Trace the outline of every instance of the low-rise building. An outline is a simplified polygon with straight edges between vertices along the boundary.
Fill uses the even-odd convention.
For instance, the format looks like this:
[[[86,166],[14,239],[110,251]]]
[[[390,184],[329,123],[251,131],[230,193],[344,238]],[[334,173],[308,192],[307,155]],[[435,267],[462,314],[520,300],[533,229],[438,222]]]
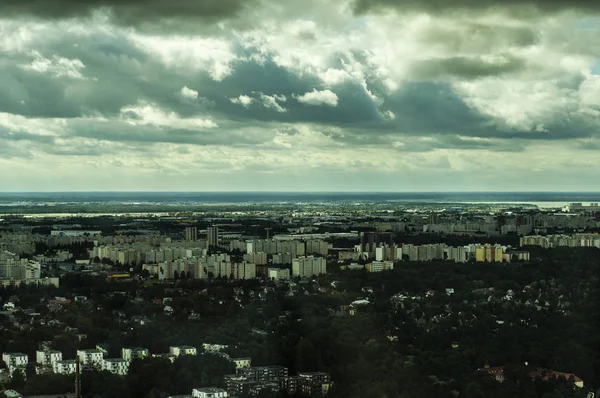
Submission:
[[[247,368],[251,366],[251,358],[247,357],[249,358],[232,358],[231,361],[235,363],[236,369]]]
[[[229,396],[226,390],[218,388],[198,388],[192,390],[192,396],[195,398],[226,398]]]
[[[132,361],[134,359],[142,359],[148,357],[149,353],[148,349],[139,347],[131,347],[129,348],[124,348],[121,350],[122,358],[123,359],[128,361]]]
[[[2,359],[4,363],[5,363],[11,374],[15,369],[26,366],[28,362],[28,355],[21,353],[2,353]]]
[[[103,352],[99,350],[95,349],[85,349],[81,350],[77,350],[77,356],[83,365],[94,366],[101,366],[104,356]]]
[[[192,346],[182,345],[180,346],[171,346],[170,349],[170,353],[178,357],[182,355],[197,355],[197,349]]]
[[[121,358],[106,358],[102,360],[102,370],[106,370],[114,374],[121,375],[126,375],[128,371],[129,366],[129,362]]]
[[[159,353],[157,354],[153,354],[152,357],[155,358],[162,358],[167,359],[172,363],[176,360],[177,356],[173,354],[169,353]]]
[[[268,271],[268,275],[269,279],[283,280],[287,280],[290,279],[290,271],[289,269],[277,268],[269,268]]]
[[[332,383],[330,374],[322,372],[308,372],[304,373],[300,373],[298,376],[302,379],[301,384],[301,389],[303,393],[308,395],[312,397],[326,395],[331,387]]]
[[[74,360],[61,360],[57,361],[52,364],[53,370],[54,373],[59,374],[65,375],[68,374],[72,374],[76,372],[76,361]]]
[[[62,354],[60,351],[52,350],[36,350],[36,362],[41,365],[48,366],[53,366],[57,362],[62,360]]]

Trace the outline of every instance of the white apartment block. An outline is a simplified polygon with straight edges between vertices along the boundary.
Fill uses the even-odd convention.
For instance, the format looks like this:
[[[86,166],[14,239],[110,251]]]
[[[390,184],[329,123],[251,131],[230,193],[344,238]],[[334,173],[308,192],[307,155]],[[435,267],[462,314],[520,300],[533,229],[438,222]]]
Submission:
[[[11,373],[17,368],[25,366],[28,362],[28,358],[26,354],[20,353],[2,353],[2,359]]]
[[[121,350],[121,354],[122,358],[123,359],[127,361],[132,361],[132,360],[137,358],[142,359],[148,357],[149,353],[149,350],[145,348],[135,347],[132,347],[128,348],[124,348]]]
[[[195,347],[182,345],[183,346],[171,346],[170,349],[170,353],[178,357],[182,355],[197,355],[197,350]]]
[[[52,350],[37,350],[36,353],[36,362],[41,365],[48,366],[53,366],[57,362],[62,360],[62,354],[60,351]]]
[[[251,358],[232,358],[231,361],[235,364],[236,368],[236,370],[238,369],[251,367]]]
[[[292,260],[292,275],[295,277],[308,278],[314,275],[326,274],[326,262],[325,258],[321,257],[317,257],[311,256],[305,257],[303,256]]]
[[[197,388],[192,390],[192,397],[197,398],[225,398],[229,397],[227,391],[222,389],[216,388]]]
[[[228,348],[228,346],[226,345],[214,344],[204,343],[203,345],[203,349],[208,352],[219,352],[223,350]]]
[[[379,272],[387,270],[393,270],[394,267],[393,262],[387,261],[375,261],[365,266],[367,272]]]
[[[76,372],[76,361],[74,360],[61,360],[57,361],[52,364],[53,370],[54,373],[59,374],[65,375],[68,374],[72,374]]]
[[[288,269],[276,268],[269,268],[268,271],[268,275],[269,279],[283,280],[287,280],[290,279],[290,270]]]
[[[99,350],[95,349],[86,349],[82,350],[77,350],[77,356],[82,364],[87,365],[101,366],[103,359],[103,352]]]
[[[102,360],[102,370],[106,370],[114,374],[121,375],[126,375],[128,371],[129,366],[129,362],[121,358],[107,358]]]

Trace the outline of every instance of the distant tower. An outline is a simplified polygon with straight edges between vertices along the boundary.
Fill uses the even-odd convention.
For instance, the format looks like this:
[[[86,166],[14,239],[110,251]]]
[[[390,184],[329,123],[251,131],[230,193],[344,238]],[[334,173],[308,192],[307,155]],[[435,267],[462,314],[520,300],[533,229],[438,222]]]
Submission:
[[[266,239],[268,240],[270,235],[270,231],[273,229],[269,227],[264,229],[266,230]]]
[[[76,362],[75,383],[75,398],[81,398],[81,385],[80,372],[81,374],[80,361],[79,356],[76,356]]]
[[[207,248],[212,248],[210,247],[218,246],[219,242],[219,231],[218,227],[208,227],[207,230]]]
[[[185,230],[185,240],[188,241],[196,241],[197,239],[197,227],[186,227]]]

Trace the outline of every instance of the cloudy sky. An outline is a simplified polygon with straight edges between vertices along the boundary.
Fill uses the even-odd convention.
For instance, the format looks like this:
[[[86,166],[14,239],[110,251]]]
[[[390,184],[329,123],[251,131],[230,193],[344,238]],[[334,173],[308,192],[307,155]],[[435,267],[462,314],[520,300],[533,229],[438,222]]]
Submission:
[[[569,190],[600,191],[600,1],[523,0],[69,0],[0,0],[0,191],[127,190],[179,190],[410,191]]]

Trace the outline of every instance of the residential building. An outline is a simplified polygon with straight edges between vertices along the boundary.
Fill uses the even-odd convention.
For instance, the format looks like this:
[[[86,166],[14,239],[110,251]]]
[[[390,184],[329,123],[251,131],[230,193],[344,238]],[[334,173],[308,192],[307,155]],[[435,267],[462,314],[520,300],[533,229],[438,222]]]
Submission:
[[[231,361],[234,362],[235,366],[236,366],[236,370],[238,369],[251,367],[251,358],[247,357],[248,358],[232,358]]]
[[[290,279],[290,270],[288,269],[276,268],[269,268],[268,271],[268,275],[269,279],[283,280],[287,280]]]
[[[121,351],[122,359],[126,360],[127,361],[131,361],[134,359],[142,359],[148,357],[149,353],[148,349],[144,348],[136,347],[133,347],[129,348],[123,348]]]
[[[226,390],[221,389],[217,388],[196,388],[192,390],[192,396],[195,398],[226,398],[229,396]]]
[[[129,362],[121,358],[105,358],[102,362],[102,370],[106,370],[114,374],[121,375],[126,375],[128,371],[129,366]]]
[[[256,265],[252,263],[248,263],[244,261],[243,263],[235,263],[232,268],[232,272],[234,279],[252,279],[256,278]]]
[[[104,356],[103,352],[99,350],[95,349],[86,349],[82,350],[77,350],[77,357],[79,357],[80,362],[84,365],[97,366],[101,366]]]
[[[197,227],[186,227],[185,230],[185,241],[196,241],[197,239]]]
[[[534,379],[538,378],[545,381],[563,379],[568,380],[572,380],[575,386],[579,388],[584,388],[584,381],[580,378],[574,374],[570,373],[559,372],[546,369],[538,368],[528,374]]]
[[[330,374],[322,372],[308,372],[306,373],[299,373],[299,377],[302,379],[301,386],[301,391],[306,394],[312,397],[326,395],[331,387],[332,383]]]
[[[217,227],[208,227],[207,230],[207,248],[210,249],[211,247],[215,247],[218,246],[219,242],[219,228]]]
[[[248,253],[243,256],[244,261],[258,265],[266,265],[267,263],[267,254],[264,252],[250,252],[252,253]]]
[[[48,366],[53,366],[54,363],[62,360],[62,354],[60,351],[52,350],[37,350],[36,353],[36,362],[41,365]]]
[[[180,346],[171,346],[170,349],[170,353],[178,357],[182,355],[197,355],[197,350],[196,348],[191,346],[182,345]]]
[[[394,266],[393,262],[381,261],[376,261],[369,264],[366,264],[365,269],[366,267],[367,272],[379,272],[387,270],[393,270]]]
[[[162,358],[167,359],[172,363],[176,360],[177,356],[173,354],[169,353],[159,353],[157,354],[152,354],[152,357],[155,358]]]
[[[237,374],[246,377],[249,381],[262,382],[278,381],[280,378],[288,376],[288,369],[284,367],[278,366],[262,366],[260,367],[249,367],[241,368],[237,369]]]
[[[21,353],[2,353],[2,359],[4,363],[5,363],[11,374],[15,369],[23,367],[27,365],[28,361],[28,355]]]
[[[292,275],[295,277],[308,278],[314,275],[326,274],[326,262],[325,258],[321,257],[308,256],[308,257],[303,256],[298,258],[293,259],[292,264]]]
[[[76,372],[76,361],[74,360],[61,360],[57,361],[52,364],[53,372],[57,374],[61,374],[64,375],[68,374],[72,374]]]

